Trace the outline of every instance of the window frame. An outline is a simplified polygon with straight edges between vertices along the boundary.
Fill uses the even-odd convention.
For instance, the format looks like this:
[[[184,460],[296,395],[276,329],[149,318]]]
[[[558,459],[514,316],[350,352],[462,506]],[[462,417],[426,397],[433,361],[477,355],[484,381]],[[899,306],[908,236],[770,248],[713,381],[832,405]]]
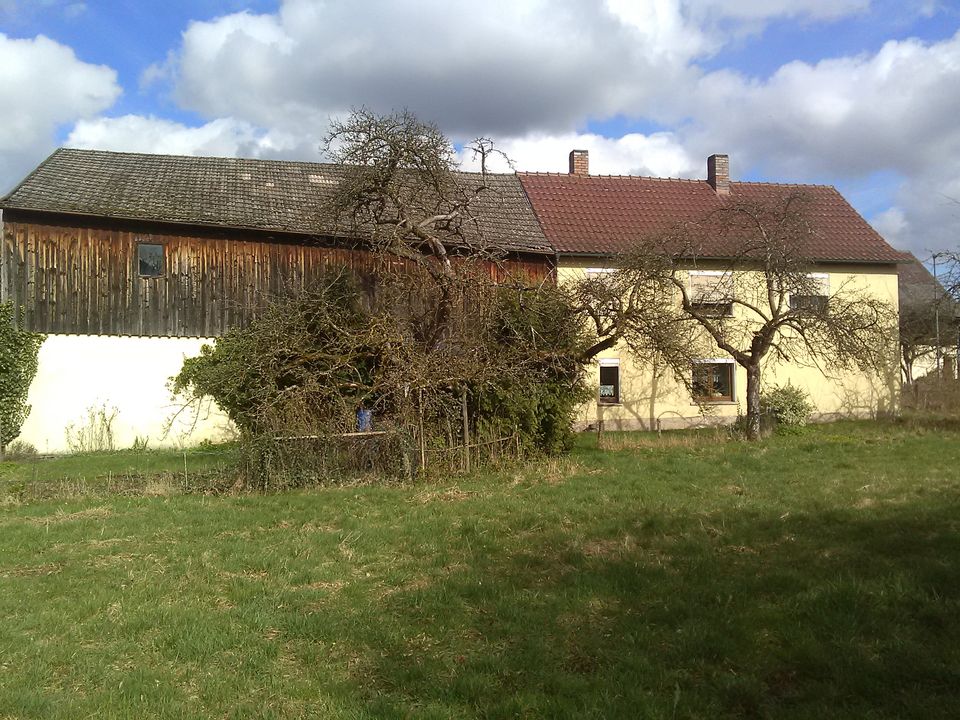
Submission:
[[[704,358],[692,361],[691,366],[691,380],[692,396],[694,401],[700,404],[707,403],[715,403],[719,404],[728,403],[736,403],[737,392],[736,381],[736,364],[731,358]],[[695,390],[696,380],[694,374],[696,371],[696,366],[706,366],[711,367],[721,365],[727,368],[729,380],[729,395],[716,396],[712,395],[708,396],[701,395],[697,395]]]
[[[822,272],[808,273],[805,277],[821,281],[821,288],[824,292],[816,294],[808,293],[796,294],[791,292],[789,298],[789,306],[792,311],[821,314],[826,311],[830,293],[830,278],[829,273]]]
[[[136,257],[137,273],[138,277],[145,279],[153,279],[165,277],[167,269],[166,256],[166,249],[164,243],[146,240],[138,240],[136,243]],[[158,273],[154,274],[146,274],[142,272],[141,249],[147,247],[160,249],[160,268]]]
[[[723,270],[709,270],[689,269],[687,273],[687,286],[691,307],[701,314],[707,317],[717,318],[734,317],[734,303],[735,293],[733,272]],[[730,290],[729,299],[723,300],[699,300],[694,296],[693,277],[718,277],[718,288],[725,278],[729,278]]]
[[[598,392],[597,399],[598,405],[609,406],[622,405],[622,400],[620,362],[619,358],[603,358],[598,361],[599,372],[598,383]],[[614,395],[606,397],[602,395],[603,381],[603,369],[616,368],[616,381],[614,385]]]

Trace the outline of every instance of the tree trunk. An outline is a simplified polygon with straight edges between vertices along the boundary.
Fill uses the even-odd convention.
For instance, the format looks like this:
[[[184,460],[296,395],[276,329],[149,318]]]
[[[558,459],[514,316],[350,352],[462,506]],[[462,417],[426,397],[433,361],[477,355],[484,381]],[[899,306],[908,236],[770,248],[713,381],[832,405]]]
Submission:
[[[760,438],[761,432],[760,389],[760,368],[758,364],[747,366],[747,378],[746,401],[747,405],[746,426],[746,436],[748,440],[756,440]]]

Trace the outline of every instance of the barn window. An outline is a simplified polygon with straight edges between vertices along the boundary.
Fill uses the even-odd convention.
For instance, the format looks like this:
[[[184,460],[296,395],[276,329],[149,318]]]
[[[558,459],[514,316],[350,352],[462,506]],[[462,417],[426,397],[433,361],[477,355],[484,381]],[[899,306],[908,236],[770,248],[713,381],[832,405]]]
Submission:
[[[599,395],[598,400],[600,404],[620,404],[620,386],[619,359],[600,359]]]
[[[142,243],[137,244],[138,272],[140,277],[161,277],[164,273],[164,246],[160,244]]]

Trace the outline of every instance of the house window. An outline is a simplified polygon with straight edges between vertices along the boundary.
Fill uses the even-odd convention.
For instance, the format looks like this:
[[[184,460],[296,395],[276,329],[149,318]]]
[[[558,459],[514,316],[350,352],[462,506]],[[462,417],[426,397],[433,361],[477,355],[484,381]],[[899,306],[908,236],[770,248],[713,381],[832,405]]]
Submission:
[[[599,318],[603,323],[613,325],[618,315],[618,302],[616,297],[611,295],[617,291],[611,285],[610,281],[613,277],[614,270],[609,268],[585,268],[584,273],[584,278],[587,283],[587,291],[592,297],[593,303],[597,309]]]
[[[600,359],[600,366],[599,395],[598,400],[599,404],[620,404],[620,386],[619,359]]]
[[[734,398],[734,365],[732,361],[726,360],[704,360],[694,362],[692,369],[692,386],[694,398],[699,401],[714,402],[732,402]]]
[[[688,272],[690,302],[695,312],[711,317],[727,317],[733,315],[733,285],[731,273],[721,271],[708,271],[692,270]]]
[[[138,273],[140,277],[161,277],[164,273],[164,248],[163,244],[137,243],[137,250]]]
[[[805,286],[799,292],[791,293],[790,298],[790,306],[791,310],[809,313],[823,313],[827,307],[829,292],[829,276],[825,273],[811,273],[806,276]]]

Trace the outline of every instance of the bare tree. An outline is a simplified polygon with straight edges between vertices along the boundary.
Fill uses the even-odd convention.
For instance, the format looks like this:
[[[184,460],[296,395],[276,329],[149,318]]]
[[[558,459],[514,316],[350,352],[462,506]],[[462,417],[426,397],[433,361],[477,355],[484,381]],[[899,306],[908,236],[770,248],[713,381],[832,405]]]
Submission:
[[[936,253],[947,270],[943,275],[943,282],[932,275],[915,257],[899,266],[899,310],[900,365],[904,383],[911,387],[915,379],[916,365],[954,345],[956,338],[956,328],[954,316],[957,306],[950,289],[955,289],[956,259],[944,253]]]
[[[479,160],[481,173],[458,173],[457,153],[448,138],[434,125],[420,120],[407,110],[381,116],[365,108],[353,111],[346,119],[333,121],[322,149],[329,159],[343,166],[344,175],[328,207],[321,209],[338,225],[347,225],[358,235],[368,239],[371,249],[406,260],[427,274],[437,291],[428,342],[433,345],[446,333],[459,287],[470,284],[469,277],[476,268],[456,261],[458,257],[496,262],[504,256],[504,249],[487,240],[479,210],[482,195],[493,192],[487,181],[487,159],[499,152],[488,138],[478,138],[468,147]]]
[[[710,396],[710,378],[694,371],[697,359],[724,353],[746,370],[746,433],[751,440],[760,437],[760,399],[763,367],[769,358],[814,365],[823,370],[857,367],[874,370],[890,366],[895,356],[896,314],[890,304],[849,282],[835,288],[828,287],[809,250],[814,233],[809,221],[807,200],[797,193],[771,204],[732,202],[696,220],[681,223],[640,241],[620,258],[618,270],[605,277],[586,280],[576,291],[597,332],[597,342],[587,351],[594,354],[623,340],[639,358],[669,369],[701,402]]]

